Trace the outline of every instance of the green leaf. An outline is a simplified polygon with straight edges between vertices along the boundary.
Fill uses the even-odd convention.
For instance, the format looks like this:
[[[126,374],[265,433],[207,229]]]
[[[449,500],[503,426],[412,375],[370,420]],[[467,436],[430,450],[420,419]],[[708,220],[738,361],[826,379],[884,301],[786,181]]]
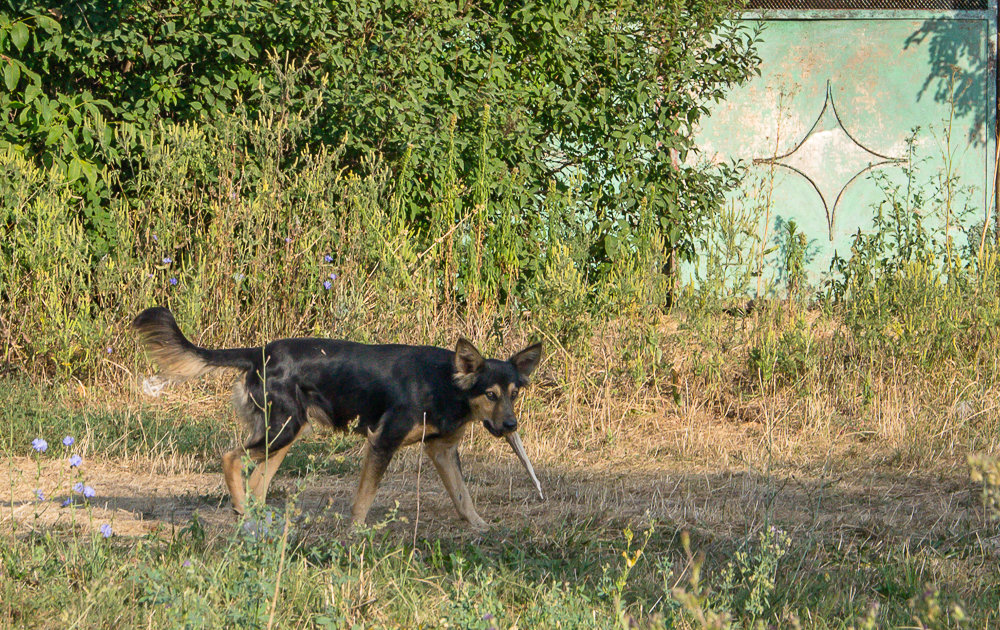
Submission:
[[[28,103],[32,102],[41,92],[41,88],[37,84],[29,83],[25,88],[23,97],[25,102]]]
[[[62,138],[66,131],[63,127],[52,126],[49,130],[46,136],[45,144],[48,146],[55,146],[60,139]]]
[[[58,21],[46,15],[37,14],[34,16],[36,25],[41,28],[52,34],[58,33],[61,31],[61,27]]]
[[[74,157],[67,166],[67,175],[70,180],[74,181],[80,177],[81,169],[81,163],[79,157]]]
[[[614,257],[618,251],[620,243],[618,238],[615,235],[609,234],[605,236],[604,243],[604,247],[606,254],[610,257]]]
[[[12,25],[10,32],[11,42],[22,52],[29,39],[29,30],[24,22],[17,22]]]
[[[19,82],[20,74],[20,67],[13,61],[8,61],[8,62],[4,69],[4,81],[9,91],[13,92]]]

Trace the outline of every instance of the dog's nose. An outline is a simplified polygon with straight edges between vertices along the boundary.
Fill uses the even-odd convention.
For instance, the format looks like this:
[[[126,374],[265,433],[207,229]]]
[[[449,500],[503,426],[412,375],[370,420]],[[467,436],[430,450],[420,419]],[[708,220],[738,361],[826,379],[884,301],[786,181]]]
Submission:
[[[516,419],[506,419],[503,423],[503,430],[506,432],[512,432],[517,429],[517,423]]]

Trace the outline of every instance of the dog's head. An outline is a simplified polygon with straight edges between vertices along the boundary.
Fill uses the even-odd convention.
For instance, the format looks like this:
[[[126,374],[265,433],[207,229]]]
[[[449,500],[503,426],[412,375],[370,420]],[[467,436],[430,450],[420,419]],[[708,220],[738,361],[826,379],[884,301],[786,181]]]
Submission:
[[[511,356],[507,361],[485,359],[472,343],[460,337],[455,350],[454,383],[468,395],[473,420],[481,422],[493,436],[502,437],[517,431],[517,421],[513,407],[520,390],[529,384],[529,377],[541,359],[542,343],[536,343]]]

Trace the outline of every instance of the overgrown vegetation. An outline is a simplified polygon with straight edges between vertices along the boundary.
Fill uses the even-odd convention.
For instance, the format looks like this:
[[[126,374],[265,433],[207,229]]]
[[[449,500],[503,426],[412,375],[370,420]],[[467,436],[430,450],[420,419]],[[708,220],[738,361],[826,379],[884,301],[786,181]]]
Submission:
[[[888,185],[874,224],[818,285],[806,273],[813,248],[793,222],[769,224],[768,195],[719,206],[732,172],[689,166],[690,128],[724,88],[753,74],[752,35],[723,20],[728,7],[707,3],[562,3],[512,9],[483,4],[198,3],[21,3],[0,13],[3,127],[0,154],[0,396],[5,402],[0,486],[10,491],[0,510],[0,615],[15,626],[620,627],[988,627],[997,620],[998,374],[1000,291],[994,225],[968,227],[957,181],[911,167],[906,188]],[[525,502],[493,441],[473,434],[464,466],[493,531],[473,539],[429,487],[416,450],[399,457],[380,496],[382,523],[358,536],[345,531],[335,501],[353,491],[358,442],[324,434],[297,445],[282,468],[273,501],[239,523],[226,513],[215,454],[238,437],[226,417],[226,377],[175,387],[154,400],[141,392],[147,366],[126,326],[137,311],[152,304],[167,304],[197,343],[246,346],[281,336],[316,334],[364,341],[451,344],[463,333],[492,355],[541,337],[548,357],[522,403],[525,439],[551,497],[544,506]],[[699,253],[691,278],[678,279],[677,260]],[[167,494],[128,484],[147,477]]]

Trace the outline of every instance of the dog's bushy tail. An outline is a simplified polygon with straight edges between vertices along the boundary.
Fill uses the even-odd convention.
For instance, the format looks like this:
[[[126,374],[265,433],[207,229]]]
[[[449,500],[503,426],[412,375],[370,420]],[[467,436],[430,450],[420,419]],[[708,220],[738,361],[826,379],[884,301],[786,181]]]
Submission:
[[[190,342],[182,333],[170,311],[162,307],[153,307],[143,311],[132,321],[132,326],[139,334],[148,352],[158,365],[163,376],[176,380],[183,380],[198,377],[215,368],[232,367],[244,370],[251,370],[261,355],[261,348],[249,348],[213,350],[199,347]]]

